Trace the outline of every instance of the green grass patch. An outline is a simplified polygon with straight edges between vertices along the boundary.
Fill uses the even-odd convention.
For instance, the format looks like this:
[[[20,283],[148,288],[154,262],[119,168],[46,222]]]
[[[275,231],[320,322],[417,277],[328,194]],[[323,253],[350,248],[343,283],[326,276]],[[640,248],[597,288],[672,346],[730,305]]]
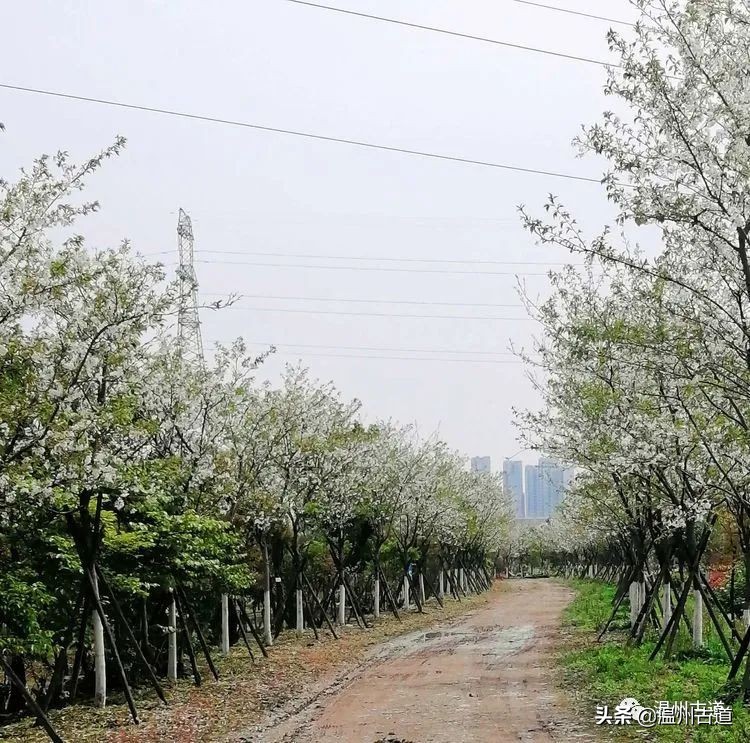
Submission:
[[[602,642],[597,642],[597,635],[611,614],[615,592],[614,586],[594,581],[578,581],[570,582],[577,595],[564,614],[566,633],[565,648],[559,659],[566,677],[566,687],[576,689],[576,702],[582,717],[593,722],[597,705],[609,705],[610,714],[623,698],[633,697],[646,707],[655,707],[659,701],[708,703],[730,699],[733,691],[725,685],[730,665],[717,638],[710,635],[705,649],[699,652],[691,651],[689,634],[683,630],[670,660],[648,661],[657,637],[650,637],[639,647],[626,647],[629,608],[626,599],[613,624],[615,631],[609,631]],[[598,728],[602,735],[624,740],[643,740],[676,742],[691,741],[697,743],[750,742],[750,712],[739,702],[733,702],[734,720],[732,727],[713,726],[658,726],[648,731],[633,724],[626,726],[602,726]]]

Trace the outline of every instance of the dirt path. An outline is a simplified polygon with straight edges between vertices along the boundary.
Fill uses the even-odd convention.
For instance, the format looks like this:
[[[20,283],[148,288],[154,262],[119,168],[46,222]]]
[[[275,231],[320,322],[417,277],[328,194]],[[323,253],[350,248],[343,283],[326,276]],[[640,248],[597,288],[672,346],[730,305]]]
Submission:
[[[487,606],[452,623],[397,638],[378,647],[364,662],[340,675],[319,680],[299,706],[238,739],[258,743],[380,743],[488,743],[591,740],[575,730],[583,725],[567,718],[556,690],[551,655],[558,631],[561,611],[572,598],[572,592],[555,582],[537,579],[513,581]]]

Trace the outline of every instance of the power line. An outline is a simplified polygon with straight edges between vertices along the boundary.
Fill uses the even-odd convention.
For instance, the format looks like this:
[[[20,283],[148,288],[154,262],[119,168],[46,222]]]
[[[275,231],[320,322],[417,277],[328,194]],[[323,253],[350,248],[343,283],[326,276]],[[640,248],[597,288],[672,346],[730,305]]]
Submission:
[[[306,0],[285,0],[291,3],[339,13],[403,26],[466,39],[526,51],[607,67],[617,68],[619,65],[585,57],[503,41],[426,25],[376,15],[310,2]]]
[[[221,311],[228,310],[239,310],[257,312],[311,314],[320,314],[345,316],[378,317],[424,319],[461,320],[512,321],[522,322],[526,321],[537,322],[534,318],[526,317],[475,316],[469,315],[453,315],[411,314],[343,311],[290,308],[253,307],[237,305],[230,305],[217,309]]]
[[[329,302],[368,304],[416,305],[425,306],[477,307],[504,308],[520,308],[524,306],[519,303],[506,304],[494,303],[477,303],[407,300],[392,300],[351,298],[286,296],[274,295],[230,294],[222,293],[200,292],[203,296],[223,297],[227,298],[235,296],[239,299],[257,299],[303,301]]]
[[[328,358],[340,358],[400,361],[439,362],[445,362],[471,364],[514,365],[522,365],[524,362],[516,361],[489,360],[483,359],[463,359],[416,357],[386,356],[378,356],[351,354],[326,354],[314,352],[312,353],[307,352],[304,356]],[[299,354],[286,352],[282,352],[282,355],[299,357]]]
[[[397,268],[393,267],[358,266],[335,266],[286,263],[279,263],[214,260],[202,260],[198,259],[195,263],[213,265],[241,265],[261,267],[292,268],[311,270],[334,270],[415,273],[432,273],[458,275],[478,275],[491,276],[502,275],[515,276],[519,275],[530,276],[547,276],[548,272],[494,271],[466,271],[438,269]]]
[[[513,261],[507,261],[486,259],[444,259],[408,257],[404,258],[379,256],[356,256],[311,254],[221,250],[206,249],[195,252],[201,254],[208,254],[294,258],[334,260],[343,260],[373,262],[377,261],[388,262],[453,264],[485,265],[562,266],[571,264],[563,262]],[[161,251],[152,255],[165,254],[171,251]]]
[[[635,24],[625,21],[597,15],[549,5],[529,0],[511,0],[514,2],[525,5],[532,6],[542,9],[550,10],[583,17],[631,27],[635,27]]]
[[[302,348],[365,351],[378,352],[415,353],[441,353],[453,355],[476,355],[499,356],[516,356],[509,352],[504,352],[480,350],[475,351],[463,349],[456,350],[444,349],[437,349],[390,347],[373,347],[355,346],[312,344],[290,344],[250,341],[246,341],[249,345],[270,346],[285,348]]]
[[[390,220],[399,221],[456,223],[461,226],[466,222],[472,222],[493,223],[499,226],[519,226],[519,217],[504,217],[484,215],[427,215],[362,212],[342,212],[279,214],[264,213],[260,214],[249,214],[245,211],[220,211],[212,209],[209,216],[237,219],[245,223],[281,222],[288,223],[308,223],[314,221],[334,221],[338,224],[375,220]],[[204,219],[194,219],[195,224],[200,224]]]
[[[258,124],[161,108],[146,106],[99,98],[84,96],[4,83],[0,83],[0,88],[11,90],[92,103],[177,117],[250,129],[349,145],[363,148],[372,149],[479,166],[592,183],[601,184],[601,179],[492,162],[385,145],[368,142]]]
[[[512,365],[523,365],[522,361],[510,361],[479,359],[441,358],[416,357],[408,356],[379,356],[352,354],[332,354],[313,352],[305,352],[304,357],[337,358],[372,360],[405,361],[432,362],[445,362],[469,364]],[[290,352],[280,352],[278,355],[302,358],[301,354]]]

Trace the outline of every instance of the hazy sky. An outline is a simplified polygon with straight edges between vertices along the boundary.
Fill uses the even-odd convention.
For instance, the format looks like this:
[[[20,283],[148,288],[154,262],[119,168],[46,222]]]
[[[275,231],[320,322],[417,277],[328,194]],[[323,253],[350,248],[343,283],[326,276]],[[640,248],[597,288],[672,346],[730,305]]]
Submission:
[[[598,185],[410,156],[0,89],[0,176],[10,180],[38,154],[64,148],[81,160],[124,134],[129,141],[125,153],[89,182],[88,196],[99,198],[103,210],[78,226],[92,245],[115,244],[127,236],[141,253],[167,252],[164,262],[176,260],[176,219],[179,206],[192,215],[201,292],[208,302],[229,291],[253,296],[220,313],[201,310],[205,345],[243,335],[260,352],[266,343],[278,343],[279,353],[266,363],[260,375],[276,381],[284,364],[301,358],[320,379],[333,380],[345,395],[360,397],[370,418],[389,417],[418,424],[425,434],[437,428],[448,443],[468,455],[491,454],[494,468],[519,449],[510,409],[538,404],[522,366],[506,355],[510,344],[528,345],[536,328],[522,308],[344,302],[340,300],[518,305],[517,280],[523,280],[532,294],[546,295],[549,280],[539,274],[545,266],[395,262],[382,258],[551,262],[567,261],[567,255],[537,248],[519,226],[517,204],[540,209],[549,191],[559,195],[593,231],[612,215]],[[603,163],[576,159],[570,143],[582,123],[593,123],[610,104],[602,93],[605,72],[601,67],[301,6],[281,0],[77,2],[28,0],[4,5],[0,27],[0,82],[15,84],[474,159],[599,177]],[[608,23],[532,7],[509,0],[330,0],[331,5],[606,61]],[[547,4],[628,20],[634,17],[627,0],[546,0]],[[373,261],[283,257],[279,254],[381,258]],[[411,270],[343,270],[346,266]]]

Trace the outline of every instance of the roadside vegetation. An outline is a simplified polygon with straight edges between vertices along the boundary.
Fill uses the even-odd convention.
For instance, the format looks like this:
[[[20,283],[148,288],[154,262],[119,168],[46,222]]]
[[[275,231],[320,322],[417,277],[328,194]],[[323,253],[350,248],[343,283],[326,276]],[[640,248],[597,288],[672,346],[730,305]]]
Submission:
[[[252,740],[254,728],[267,715],[283,717],[287,705],[301,703],[317,690],[315,685],[328,674],[342,674],[364,662],[373,647],[389,639],[444,623],[486,604],[505,585],[495,582],[492,591],[457,600],[446,600],[442,609],[434,599],[426,602],[423,612],[402,613],[400,621],[385,613],[370,629],[362,630],[355,626],[337,629],[341,639],[336,640],[328,633],[320,632],[320,641],[316,641],[310,629],[301,634],[285,630],[277,639],[268,660],[258,657],[252,663],[243,647],[233,648],[228,657],[217,656],[216,663],[220,678],[197,687],[188,679],[181,679],[166,689],[168,706],[160,705],[147,686],[135,691],[141,722],[133,725],[123,694],[114,694],[105,709],[90,703],[82,703],[51,710],[50,718],[63,740],[80,743],[159,743],[166,740],[183,741],[231,739],[244,734]],[[0,739],[5,743],[41,743],[47,740],[46,732],[28,717],[0,729]],[[205,676],[210,676],[208,668],[200,662],[200,669]]]
[[[521,207],[524,224],[540,246],[566,248],[578,264],[552,273],[553,292],[545,302],[529,295],[529,311],[541,326],[525,355],[544,402],[537,409],[518,414],[525,444],[573,468],[577,474],[561,510],[529,540],[553,574],[604,579],[617,585],[609,607],[617,639],[592,653],[593,669],[581,659],[581,676],[646,684],[640,692],[682,699],[734,690],[750,702],[750,579],[750,515],[750,321],[750,115],[745,58],[750,38],[750,6],[736,0],[632,0],[640,15],[632,30],[609,30],[608,41],[618,63],[607,69],[606,90],[612,105],[595,124],[584,126],[576,141],[580,153],[605,158],[608,168],[602,182],[616,215],[609,225],[592,225],[590,217],[552,194],[542,208]],[[629,616],[617,615],[618,606],[630,607]],[[633,697],[638,687],[621,690]]]
[[[619,610],[613,623],[600,643],[597,637],[611,613],[616,590],[614,585],[591,580],[576,580],[569,581],[578,594],[564,613],[565,643],[558,661],[564,673],[564,688],[575,690],[575,703],[581,720],[593,725],[597,705],[608,705],[611,713],[624,698],[633,697],[645,707],[655,707],[659,701],[680,702],[706,702],[735,700],[733,704],[734,721],[732,727],[704,726],[658,726],[646,731],[633,724],[629,726],[601,726],[597,728],[602,735],[621,740],[647,740],[673,742],[693,741],[697,743],[740,742],[750,740],[750,713],[741,701],[736,701],[737,689],[726,683],[729,665],[718,638],[710,634],[703,649],[693,651],[688,633],[683,630],[678,636],[675,655],[667,660],[660,658],[650,661],[649,657],[655,646],[655,635],[648,633],[639,647],[625,644],[629,623],[626,609]]]
[[[73,164],[65,152],[39,159],[13,183],[0,179],[0,728],[32,713],[55,743],[62,740],[45,714],[80,702],[105,708],[108,697],[124,693],[132,721],[155,698],[167,703],[168,687],[187,677],[198,687],[221,674],[215,662],[235,644],[266,656],[283,629],[329,631],[352,620],[364,627],[384,613],[393,613],[490,588],[498,547],[507,541],[510,507],[499,476],[467,472],[465,460],[435,436],[421,436],[415,427],[365,416],[360,401],[346,399],[332,384],[317,381],[302,367],[290,367],[271,385],[254,376],[268,353],[252,354],[241,338],[204,356],[200,342],[187,342],[182,298],[198,289],[184,270],[170,283],[163,266],[136,253],[125,243],[115,248],[90,245],[76,230],[98,203],[85,201],[84,182],[125,146],[122,139],[82,165]],[[192,234],[185,214],[180,214],[180,237]]]

